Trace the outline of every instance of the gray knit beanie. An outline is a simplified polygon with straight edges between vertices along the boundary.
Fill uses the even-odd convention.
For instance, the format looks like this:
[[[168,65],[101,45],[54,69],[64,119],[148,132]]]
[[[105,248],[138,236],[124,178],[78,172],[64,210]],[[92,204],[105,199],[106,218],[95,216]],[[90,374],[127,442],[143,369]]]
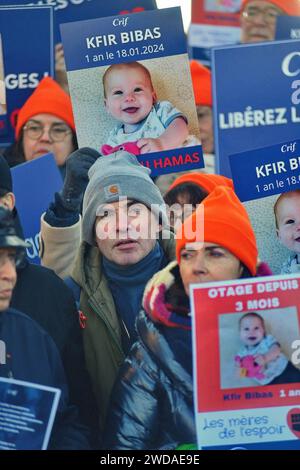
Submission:
[[[82,234],[83,240],[91,245],[95,245],[94,226],[98,209],[100,205],[117,201],[123,197],[143,203],[150,209],[152,204],[152,211],[159,217],[163,227],[168,225],[166,209],[161,193],[150,177],[151,170],[141,165],[135,156],[125,151],[118,151],[116,153],[98,158],[89,171],[89,182],[84,195],[83,204],[83,213]]]

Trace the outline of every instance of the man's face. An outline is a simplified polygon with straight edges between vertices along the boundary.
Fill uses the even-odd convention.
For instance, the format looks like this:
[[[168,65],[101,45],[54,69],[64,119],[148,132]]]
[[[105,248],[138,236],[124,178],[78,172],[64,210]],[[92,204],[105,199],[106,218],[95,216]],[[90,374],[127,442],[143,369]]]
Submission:
[[[15,249],[9,248],[0,248],[0,312],[6,310],[9,306],[12,295],[13,289],[16,283],[17,277],[16,272],[15,261],[15,257],[16,253]]]
[[[126,199],[104,205],[99,208],[95,225],[97,246],[104,257],[116,264],[124,266],[135,264],[147,256],[154,247],[156,242],[157,234],[160,229],[159,223],[156,217],[144,204],[134,201]]]
[[[270,1],[254,0],[247,4],[241,14],[241,43],[253,43],[274,40],[277,16],[284,14],[285,13]]]

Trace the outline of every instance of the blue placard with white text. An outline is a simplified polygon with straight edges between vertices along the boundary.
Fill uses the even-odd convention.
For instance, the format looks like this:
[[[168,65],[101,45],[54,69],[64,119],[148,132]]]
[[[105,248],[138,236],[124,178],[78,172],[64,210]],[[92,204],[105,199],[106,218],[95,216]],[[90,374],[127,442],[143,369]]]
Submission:
[[[291,40],[253,44],[248,44],[214,49],[212,53],[213,75],[213,88],[215,135],[215,146],[217,161],[217,172],[227,176],[231,176],[229,160],[230,155],[247,151],[256,148],[270,146],[277,142],[284,142],[296,140],[299,134],[300,110],[299,105],[300,101],[299,60],[300,42]]]
[[[23,381],[4,378],[0,377],[0,450],[46,450],[48,445],[61,393],[59,389]]]
[[[53,13],[51,7],[6,7],[0,6],[0,28],[5,78],[5,82],[7,113],[7,117],[5,129],[0,134],[0,146],[6,146],[14,142],[14,132],[16,121],[18,111],[37,86],[39,82],[44,76],[53,75],[54,60],[53,55]]]
[[[204,165],[188,58],[186,51],[186,41],[182,21],[180,8],[170,8],[64,24],[61,28],[70,91],[75,119],[77,136],[80,147],[91,146],[105,155],[121,149],[135,154],[141,164],[150,168],[153,176],[160,174],[200,168]]]
[[[300,39],[300,16],[288,16],[284,15],[277,18],[276,28],[275,39],[279,40],[290,39]],[[299,11],[300,14],[300,8]]]
[[[132,12],[137,12],[145,10],[151,10],[156,8],[156,0],[120,0],[109,2],[105,2],[102,0],[23,0],[0,0],[0,4],[29,5],[41,5],[53,7],[54,13],[54,39],[55,43],[61,42],[60,36],[59,25],[63,23],[83,20],[120,14],[126,14]]]
[[[16,199],[16,205],[22,226],[25,240],[30,243],[31,247],[26,249],[29,261],[36,264],[40,264],[39,251],[40,218],[43,212],[48,208],[49,204],[53,199],[54,193],[60,191],[62,187],[62,177],[52,154],[48,154],[12,168],[11,170],[13,181],[13,189]]]
[[[300,187],[300,140],[295,140],[281,143],[271,146],[231,155],[229,158],[235,191],[239,198],[242,202],[278,194]]]

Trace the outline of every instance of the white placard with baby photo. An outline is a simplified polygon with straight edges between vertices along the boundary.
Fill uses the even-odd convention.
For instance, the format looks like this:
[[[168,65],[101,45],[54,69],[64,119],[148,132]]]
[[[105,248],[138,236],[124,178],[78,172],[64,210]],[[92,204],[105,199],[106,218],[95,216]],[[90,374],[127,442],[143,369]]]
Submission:
[[[194,379],[196,422],[199,448],[208,449],[294,449],[300,449],[300,408],[298,408],[300,392],[300,300],[299,295],[300,275],[284,275],[200,284],[191,286],[193,334]]]

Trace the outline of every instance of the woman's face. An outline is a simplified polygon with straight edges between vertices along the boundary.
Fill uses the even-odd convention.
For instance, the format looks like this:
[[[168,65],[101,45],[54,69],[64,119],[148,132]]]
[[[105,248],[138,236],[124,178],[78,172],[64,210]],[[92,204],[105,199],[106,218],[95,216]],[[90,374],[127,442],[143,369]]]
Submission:
[[[53,153],[58,166],[63,166],[68,155],[74,151],[73,136],[71,128],[61,119],[51,114],[44,113],[35,115],[28,120],[23,129],[23,149],[26,161],[30,161],[47,153]],[[41,135],[37,138],[35,136],[39,134],[39,128]]]
[[[189,296],[189,286],[194,283],[202,283],[218,281],[238,279],[242,275],[243,267],[239,259],[224,247],[213,243],[205,242],[201,248],[198,250],[195,243],[195,249],[191,249],[191,244],[189,244],[189,249],[183,249],[181,252],[181,258],[179,267],[181,276],[186,294]]]

